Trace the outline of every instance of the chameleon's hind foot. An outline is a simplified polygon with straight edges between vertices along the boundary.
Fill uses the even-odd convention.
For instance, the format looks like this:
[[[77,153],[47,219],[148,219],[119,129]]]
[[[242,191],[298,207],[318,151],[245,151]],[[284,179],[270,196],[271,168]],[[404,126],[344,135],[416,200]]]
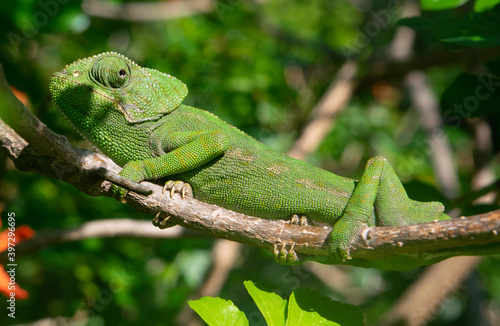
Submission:
[[[173,218],[169,215],[168,215],[164,217],[161,216],[161,212],[158,212],[152,221],[154,226],[155,226],[161,229],[164,229],[177,225],[174,218]]]
[[[294,250],[295,243],[284,243],[278,244],[278,243],[274,245],[274,249],[273,251],[276,262],[283,264],[291,264],[296,263],[300,260],[298,256]]]
[[[361,214],[357,215],[344,214],[335,224],[332,229],[329,236],[330,257],[334,262],[336,264],[341,264],[352,259],[350,252],[351,248],[351,244],[361,233],[365,229],[370,226],[363,222],[363,218],[360,218]]]
[[[285,243],[276,243],[273,250],[275,261],[282,264],[297,264],[300,260],[297,254],[294,250],[295,244],[294,242],[287,242]],[[292,225],[305,226],[309,226],[308,218],[305,216],[300,216],[295,214],[290,217],[289,223]]]
[[[166,182],[163,188],[162,193],[165,194],[168,190],[170,194],[170,198],[173,199],[175,193],[179,193],[180,194],[182,199],[191,198],[193,198],[193,193],[192,188],[189,184],[182,181],[170,181]]]
[[[290,220],[290,224],[302,226],[307,226],[309,225],[308,218],[305,216],[300,216],[296,214],[293,214]]]

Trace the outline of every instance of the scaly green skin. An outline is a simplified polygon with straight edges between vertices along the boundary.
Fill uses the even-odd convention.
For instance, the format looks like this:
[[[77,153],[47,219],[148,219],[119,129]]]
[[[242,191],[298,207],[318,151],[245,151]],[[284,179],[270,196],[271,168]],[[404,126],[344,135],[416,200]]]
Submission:
[[[171,180],[180,180],[191,185],[196,199],[242,213],[268,219],[289,219],[295,214],[307,217],[311,222],[322,222],[334,226],[330,236],[330,259],[311,258],[325,263],[346,264],[375,268],[404,270],[435,262],[447,257],[422,257],[403,255],[381,260],[350,259],[348,247],[351,239],[365,226],[395,226],[449,219],[443,212],[443,206],[438,202],[422,203],[409,199],[394,171],[384,158],[377,157],[370,160],[360,181],[338,176],[309,164],[289,157],[266,146],[208,112],[180,104],[187,93],[187,87],[175,78],[155,70],[141,67],[118,53],[104,53],[69,64],[62,72],[55,73],[50,81],[50,92],[55,103],[77,130],[105,154],[123,167],[121,175],[136,182],[167,177]],[[298,263],[285,254],[282,262]]]

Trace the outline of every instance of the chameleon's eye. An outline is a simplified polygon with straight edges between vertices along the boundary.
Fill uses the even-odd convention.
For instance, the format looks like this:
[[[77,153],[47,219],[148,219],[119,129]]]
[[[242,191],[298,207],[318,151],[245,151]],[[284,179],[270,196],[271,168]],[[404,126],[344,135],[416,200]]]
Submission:
[[[100,59],[96,62],[92,68],[91,73],[92,78],[96,81],[104,86],[114,88],[118,88],[123,87],[127,85],[130,79],[130,68],[127,62],[120,58],[116,57],[105,57]]]

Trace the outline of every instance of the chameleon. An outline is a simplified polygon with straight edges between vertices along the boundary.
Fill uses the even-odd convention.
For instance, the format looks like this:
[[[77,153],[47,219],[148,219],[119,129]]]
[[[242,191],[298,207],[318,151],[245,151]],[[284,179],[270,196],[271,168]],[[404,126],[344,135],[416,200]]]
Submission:
[[[449,257],[401,254],[379,259],[362,259],[350,257],[349,243],[364,228],[372,226],[396,226],[451,219],[444,213],[444,206],[438,202],[420,202],[410,199],[392,167],[385,158],[378,156],[369,160],[359,180],[339,176],[308,163],[290,157],[267,146],[209,112],[181,104],[188,92],[186,85],[173,76],[153,69],[142,67],[126,57],[115,52],[107,52],[73,62],[50,77],[49,90],[53,101],[74,128],[100,151],[123,168],[119,174],[127,179],[137,182],[167,178],[166,188],[189,191],[198,200],[244,214],[266,219],[284,219],[307,227],[307,224],[333,226],[328,238],[328,259],[320,262],[331,264],[344,264],[382,269],[405,270],[436,262]],[[302,263],[292,250],[284,249],[276,259],[282,263]],[[116,197],[123,198],[127,190],[113,185]]]

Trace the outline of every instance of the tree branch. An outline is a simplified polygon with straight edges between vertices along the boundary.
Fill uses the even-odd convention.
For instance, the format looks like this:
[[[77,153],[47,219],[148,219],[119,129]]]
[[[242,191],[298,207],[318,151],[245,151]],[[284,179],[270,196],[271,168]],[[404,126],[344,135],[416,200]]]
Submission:
[[[373,259],[396,253],[428,253],[436,254],[457,252],[457,255],[490,255],[495,247],[500,254],[500,236],[498,230],[500,230],[500,209],[492,212],[449,220],[394,227],[374,227],[365,229],[361,235],[350,245],[358,253],[354,256],[361,258]]]
[[[277,244],[294,244],[295,251],[304,260],[314,259],[328,263],[328,236],[331,230],[331,226],[297,226],[283,220],[267,220],[238,213],[193,199],[181,199],[177,193],[173,198],[163,195],[161,186],[148,182],[141,183],[151,190],[152,194],[146,197],[130,191],[126,196],[126,202],[140,212],[170,216],[173,223],[198,231],[214,237],[227,239],[273,251]],[[5,124],[0,124],[0,142],[2,150],[22,169],[47,175],[69,183],[92,196],[110,196],[110,182],[104,181],[97,171],[103,167],[116,173],[121,169],[105,156],[74,148],[63,137],[52,132],[27,110],[14,96],[8,87],[2,72],[0,72],[0,117],[9,119],[9,115],[23,116],[21,122],[10,122],[19,135]],[[456,220],[387,228],[377,227],[368,228],[361,232],[351,245],[351,257],[371,259],[403,253],[420,256],[425,263],[428,253],[434,257],[444,257],[451,254],[490,254],[499,244],[500,239],[493,230],[498,230],[500,215],[498,211],[488,215]],[[22,127],[26,123],[38,127],[30,128]],[[29,142],[20,141],[20,136]],[[429,251],[421,251],[424,247]]]

